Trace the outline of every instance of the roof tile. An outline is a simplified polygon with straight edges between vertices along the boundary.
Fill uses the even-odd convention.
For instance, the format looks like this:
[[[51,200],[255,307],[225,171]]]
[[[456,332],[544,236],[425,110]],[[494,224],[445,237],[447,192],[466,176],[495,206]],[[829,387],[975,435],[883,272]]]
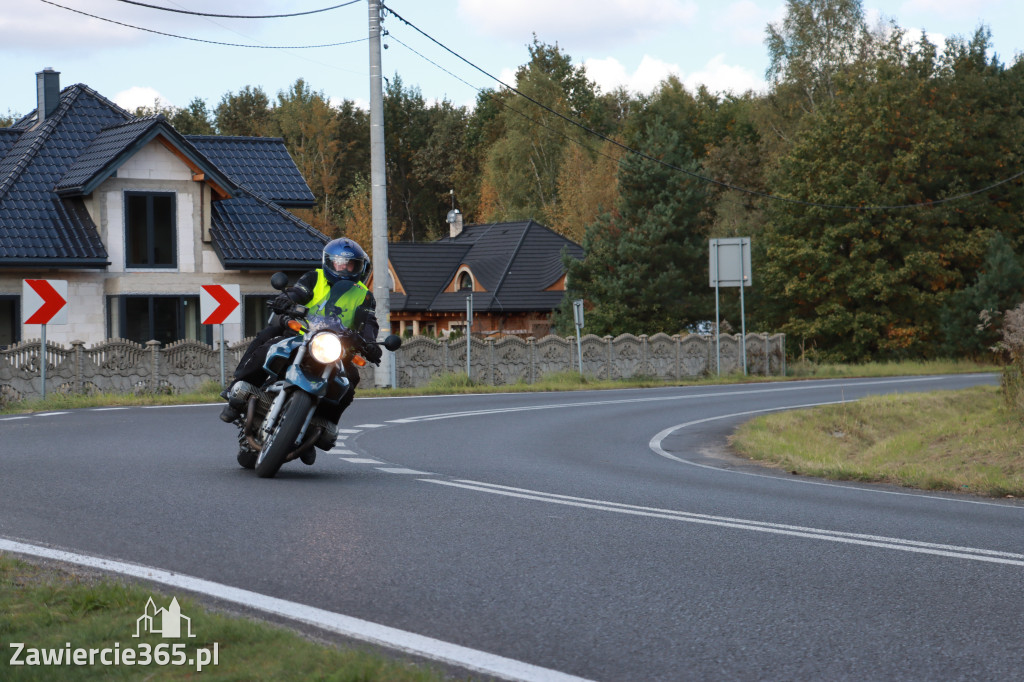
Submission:
[[[254,191],[282,206],[310,206],[316,200],[288,152],[283,140],[279,138],[202,136],[194,135],[185,137],[215,164],[236,181],[247,186]]]

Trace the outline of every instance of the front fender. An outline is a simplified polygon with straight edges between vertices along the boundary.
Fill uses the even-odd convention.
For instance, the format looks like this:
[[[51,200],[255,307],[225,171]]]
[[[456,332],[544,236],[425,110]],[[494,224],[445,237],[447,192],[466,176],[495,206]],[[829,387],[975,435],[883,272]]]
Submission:
[[[329,382],[320,376],[311,376],[302,370],[297,364],[293,363],[287,369],[285,375],[285,381],[293,386],[319,398],[324,396]]]

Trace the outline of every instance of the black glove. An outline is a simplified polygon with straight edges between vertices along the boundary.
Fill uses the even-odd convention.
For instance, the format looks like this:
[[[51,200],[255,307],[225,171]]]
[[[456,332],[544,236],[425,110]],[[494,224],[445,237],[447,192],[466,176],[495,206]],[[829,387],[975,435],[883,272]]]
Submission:
[[[382,356],[382,351],[380,346],[368,343],[364,343],[361,352],[367,360],[375,365],[379,366]]]
[[[276,313],[282,313],[288,310],[293,306],[294,302],[287,294],[281,293],[271,302],[270,306]]]

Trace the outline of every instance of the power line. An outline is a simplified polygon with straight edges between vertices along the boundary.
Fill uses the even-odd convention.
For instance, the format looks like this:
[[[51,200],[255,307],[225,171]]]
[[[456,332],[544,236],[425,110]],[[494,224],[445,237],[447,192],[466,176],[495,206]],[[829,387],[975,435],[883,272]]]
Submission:
[[[287,14],[265,15],[241,15],[221,14],[197,12],[183,9],[177,9],[149,4],[132,0],[116,0],[119,2],[158,10],[198,16],[221,18],[246,19],[260,19],[281,18],[301,16],[324,12],[355,4],[362,0],[350,0],[347,2],[319,9]]]
[[[64,6],[48,0],[40,0],[41,2],[72,12],[102,21],[129,28],[164,36],[203,43],[223,46],[266,49],[279,49],[283,50],[294,49],[307,49],[333,47],[363,42],[366,38],[327,44],[287,46],[243,44],[223,42],[178,35],[129,24],[91,14],[80,10]]]
[[[538,125],[567,140],[583,147],[589,151],[621,164],[621,159],[605,153],[589,146],[583,141],[553,127],[540,120],[532,118],[527,114],[507,104],[497,97],[492,99],[498,106],[522,117],[534,125]],[[452,77],[478,92],[483,93],[484,89],[474,85],[434,61],[400,40],[388,32],[389,39],[397,43],[416,55]]]
[[[803,206],[832,209],[864,211],[868,210],[881,211],[928,207],[943,204],[981,194],[1018,179],[1024,176],[1024,171],[1020,172],[982,188],[945,198],[910,204],[888,205],[848,205],[811,202],[772,194],[735,185],[698,174],[652,156],[609,137],[549,107],[501,80],[434,38],[381,2],[382,7],[400,21],[457,58],[507,89],[546,111],[587,132],[632,154],[689,176],[700,181],[743,193],[768,199]]]

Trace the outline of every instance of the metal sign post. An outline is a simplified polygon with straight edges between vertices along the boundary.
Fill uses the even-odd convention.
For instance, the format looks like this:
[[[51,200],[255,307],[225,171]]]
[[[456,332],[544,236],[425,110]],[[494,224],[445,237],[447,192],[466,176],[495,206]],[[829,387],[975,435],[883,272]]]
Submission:
[[[735,286],[740,288],[741,318],[741,351],[743,371],[747,375],[747,363],[745,343],[745,311],[744,288],[752,285],[752,278],[750,243],[750,238],[710,239],[709,259],[710,285],[715,289],[716,307],[716,318],[715,322],[717,354],[717,373],[721,374],[720,338],[719,286]]]
[[[471,336],[473,309],[472,294],[469,294],[466,298],[466,350],[467,360],[466,358],[467,379],[471,379]]]
[[[236,284],[229,285],[202,285],[200,291],[200,311],[201,323],[205,325],[219,325],[220,361],[221,386],[226,387],[225,347],[224,338],[224,324],[229,323],[235,324],[241,322],[240,296],[240,286]]]
[[[48,324],[66,325],[68,321],[68,285],[66,280],[23,279],[22,299],[23,305],[23,324],[41,324],[40,374],[41,378],[41,397],[46,398],[46,371],[47,367],[46,348],[46,332]]]
[[[584,301],[581,299],[575,299],[573,303],[574,324],[576,333],[577,347],[577,353],[579,365],[579,370],[581,378],[583,377],[582,355],[581,344],[581,330],[584,326],[584,311],[583,307]]]

